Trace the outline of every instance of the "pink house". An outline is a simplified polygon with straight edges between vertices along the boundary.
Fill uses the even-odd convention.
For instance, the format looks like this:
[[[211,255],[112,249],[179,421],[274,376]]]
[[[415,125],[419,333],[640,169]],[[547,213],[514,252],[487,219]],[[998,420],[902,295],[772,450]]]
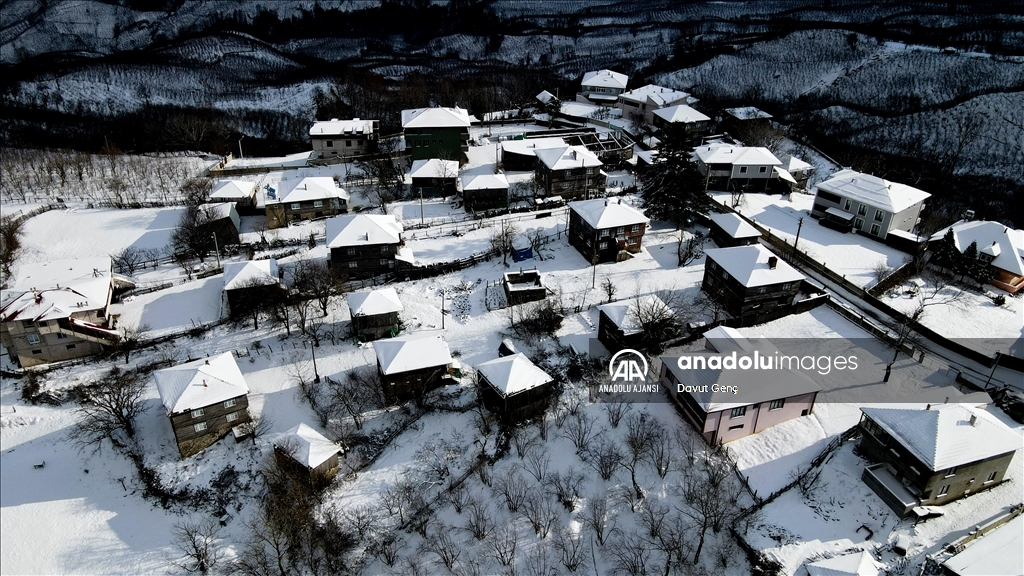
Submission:
[[[706,350],[679,358],[666,356],[661,358],[660,380],[688,420],[702,435],[709,444],[725,443],[753,434],[780,423],[811,413],[820,387],[810,377],[780,361],[784,357],[771,342],[763,338],[748,339],[732,328],[718,327],[706,332]],[[768,369],[742,369],[745,357],[753,361],[778,363]]]

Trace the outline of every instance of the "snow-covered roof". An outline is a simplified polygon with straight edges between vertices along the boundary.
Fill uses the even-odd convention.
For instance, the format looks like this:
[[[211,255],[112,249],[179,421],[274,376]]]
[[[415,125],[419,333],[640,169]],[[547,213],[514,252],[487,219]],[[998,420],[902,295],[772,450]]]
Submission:
[[[386,314],[403,310],[403,306],[394,288],[389,287],[369,291],[355,292],[345,295],[352,316],[365,316]]]
[[[746,287],[764,286],[790,282],[799,282],[805,278],[802,274],[780,258],[776,257],[776,267],[772,269],[769,263],[769,258],[776,256],[764,247],[758,244],[753,245],[711,249],[705,251],[707,258],[713,261]]]
[[[625,336],[640,333],[643,329],[638,320],[649,313],[657,311],[663,311],[668,314],[674,313],[657,295],[651,295],[614,302],[598,306],[598,310],[604,313],[613,324],[622,331]]]
[[[451,363],[452,359],[448,345],[438,332],[420,332],[383,340],[374,341],[373,346],[381,369],[386,376],[425,368],[444,366]]]
[[[332,177],[305,177],[300,179],[283,180],[279,182],[277,192],[277,201],[281,203],[311,201],[333,198],[350,199],[349,193],[337,185]]]
[[[587,72],[583,75],[582,86],[588,86],[612,88],[625,89],[628,81],[628,76],[624,74],[605,69]]]
[[[563,144],[559,147],[533,150],[535,154],[548,169],[555,170],[562,170],[589,167],[599,167],[603,165],[599,158],[584,146],[571,146]]]
[[[158,391],[164,406],[170,414],[201,408],[248,394],[249,388],[230,351],[219,355],[156,371],[154,375]]]
[[[812,171],[814,170],[814,166],[795,156],[790,156],[784,163],[784,167],[789,173]]]
[[[412,164],[409,175],[413,178],[441,178],[454,179],[458,175],[459,167],[458,161],[452,160],[442,160],[437,158],[416,160]]]
[[[403,225],[392,215],[379,215],[358,214],[334,217],[326,220],[326,239],[328,248],[381,244],[394,244],[400,242]]]
[[[674,123],[678,122],[685,123],[690,123],[710,120],[710,118],[689,106],[683,105],[675,105],[655,110],[653,114],[668,122]]]
[[[256,285],[273,285],[279,283],[279,276],[277,260],[272,259],[246,261],[242,262],[230,262],[224,264],[224,291],[250,287]]]
[[[990,414],[986,410],[962,404],[939,404],[926,409],[861,408],[862,412],[894,438],[933,472],[970,463],[1014,451],[1022,447],[1022,440],[1020,436]]]
[[[256,186],[254,182],[239,180],[219,180],[215,185],[213,191],[210,196],[211,199],[225,201],[235,201],[252,198],[255,194]]]
[[[474,122],[478,122],[477,118],[468,114],[467,110],[460,108],[433,107],[416,109],[402,110],[402,123],[403,129],[414,128],[438,128],[451,127],[468,128]]]
[[[462,191],[474,190],[509,189],[509,183],[506,177],[502,172],[497,174],[471,174],[465,175],[462,179]]]
[[[110,257],[99,257],[36,263],[19,264],[17,275],[10,282],[10,288],[2,292],[0,314],[0,321],[29,320],[37,321],[62,318],[68,318],[71,314],[103,309],[107,306],[111,286],[112,266]]]
[[[734,117],[742,120],[759,119],[769,119],[773,116],[757,108],[752,106],[742,107],[724,109],[725,112]]]
[[[606,198],[572,202],[568,204],[571,211],[575,212],[595,230],[638,224],[646,224],[650,221],[641,211],[625,203],[619,198]]]
[[[478,373],[484,376],[487,380],[501,395],[505,397],[541,386],[552,381],[552,377],[532,363],[528,357],[521,353],[517,353],[509,356],[502,357],[479,364],[476,368]]]
[[[234,209],[234,202],[219,202],[217,203],[205,203],[199,206],[204,211],[215,220],[230,218],[231,214]]]
[[[685,370],[679,368],[676,357],[662,357],[662,362],[676,377],[680,383],[696,387],[690,394],[707,414],[763,402],[808,394],[822,390],[820,386],[808,375],[798,370],[781,366],[771,370],[759,370],[755,379],[749,371],[738,369],[697,368]],[[716,356],[736,354],[753,358],[755,351],[763,358],[772,357],[779,353],[778,348],[767,338],[746,338],[735,329],[721,326],[705,332],[705,339],[714,350],[688,354],[692,356]],[[738,393],[731,392],[731,385]]]
[[[967,546],[963,551],[944,562],[943,567],[957,576],[1018,576],[1024,573],[1024,555],[1020,554],[1024,546],[1024,516],[1018,516]]]
[[[314,469],[322,464],[341,451],[340,447],[306,424],[302,423],[279,435],[274,441],[274,445],[288,451],[290,456],[308,468]]]
[[[773,171],[783,180],[795,184],[798,182],[796,180],[789,171],[785,169],[778,166],[774,166]]]
[[[720,143],[697,147],[694,154],[705,164],[758,165],[782,166],[782,162],[765,147],[746,147]]]
[[[733,238],[744,238],[759,237],[761,234],[757,229],[737,214],[733,213],[717,213],[709,215],[709,219],[713,222],[728,235]]]
[[[557,98],[554,94],[552,94],[546,90],[542,90],[541,92],[536,95],[536,99],[542,103],[546,103],[550,102],[553,98]]]
[[[503,153],[510,153],[522,155],[535,155],[536,151],[541,149],[560,148],[565,147],[566,143],[562,138],[554,137],[547,137],[543,138],[532,138],[521,140],[509,140],[501,143]]]
[[[684,91],[649,84],[644,86],[630,90],[619,95],[621,99],[629,100],[638,103],[645,103],[650,101],[659,106],[663,106],[684,100],[689,101],[691,100],[690,94]]]
[[[853,553],[807,564],[806,568],[810,576],[878,576],[882,565],[875,560],[868,551]]]
[[[309,131],[309,136],[337,136],[368,135],[374,132],[372,120],[364,120],[357,118],[349,120],[343,120],[333,119],[329,121],[316,121],[311,127]]]
[[[875,176],[858,172],[850,169],[844,169],[834,174],[827,180],[819,183],[816,188],[848,198],[853,199],[877,208],[893,213],[899,212],[930,197],[929,193],[903,184],[890,182]]]
[[[972,242],[976,242],[979,252],[994,256],[992,265],[1017,275],[1024,275],[1024,230],[1009,228],[997,222],[987,221],[960,221],[951,226],[953,231],[956,248],[962,253]],[[947,230],[942,230],[931,237],[931,241],[941,240]]]

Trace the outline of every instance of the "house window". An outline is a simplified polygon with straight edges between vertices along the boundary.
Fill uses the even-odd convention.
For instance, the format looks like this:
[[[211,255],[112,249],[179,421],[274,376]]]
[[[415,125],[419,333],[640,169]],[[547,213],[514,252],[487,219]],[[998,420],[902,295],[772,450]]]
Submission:
[[[640,225],[638,224],[634,224],[633,226],[632,224],[630,231],[636,233],[634,232],[639,232],[640,228]]]
[[[60,332],[57,332],[55,335],[57,339],[65,339],[69,337],[65,334]]]
[[[762,174],[767,172],[767,167],[763,166],[759,167],[759,173],[763,173]]]
[[[599,237],[606,237],[610,235],[610,229],[601,229],[599,233]]]
[[[22,323],[23,328],[24,328],[28,329],[33,328],[34,324],[32,320],[23,320]]]
[[[27,338],[29,344],[39,344],[40,342],[40,336],[37,334],[29,334],[28,333]]]
[[[206,422],[201,422],[194,425],[194,430],[197,434],[198,433],[205,431],[208,427]]]
[[[292,203],[291,205],[291,209],[293,210],[297,210],[300,209],[300,204],[298,203]]]
[[[333,147],[334,144],[332,140],[327,140],[326,142],[326,146],[329,147]]]
[[[986,484],[989,483],[993,482],[997,474],[998,473],[994,471],[990,473],[989,473],[984,483]]]
[[[203,416],[205,412],[203,408],[198,408],[200,409],[195,409],[191,411],[191,418],[195,418]]]
[[[390,260],[382,258],[379,262],[381,266],[387,266]]]
[[[39,321],[38,324],[39,327],[45,327],[48,325],[47,321],[43,320],[44,321]]]
[[[955,466],[948,469],[947,470],[944,477],[948,478],[949,477],[955,476],[957,469],[956,465]]]
[[[913,466],[909,466],[910,471],[911,471],[916,475],[920,475],[920,472]]]
[[[783,408],[785,403],[785,399],[778,399],[770,402],[769,411],[776,410]]]
[[[35,349],[31,352],[33,355],[42,354],[42,350],[40,349]]]
[[[878,236],[880,231],[880,228],[878,224],[873,224],[871,227],[870,233],[873,235]]]
[[[792,285],[791,283],[785,283],[784,285],[783,283],[782,289],[783,291],[787,291],[791,289]]]
[[[322,207],[323,205],[323,201],[321,200],[316,200],[315,202],[314,200],[313,206],[316,208]]]
[[[352,141],[351,140],[347,140],[346,142],[346,146],[349,147],[353,146],[352,145]]]
[[[738,425],[731,426],[727,429],[731,431],[733,430],[742,429],[743,429],[744,425],[742,424],[740,424]]]
[[[381,254],[385,254],[389,253],[389,246],[387,245],[382,245],[380,249]]]
[[[352,247],[348,247],[350,248],[347,248],[347,255],[351,256],[357,254],[357,252],[356,248]]]
[[[863,228],[863,219],[859,218],[856,218],[855,223],[855,228],[859,230]]]
[[[845,202],[844,209],[845,211],[850,212],[851,210],[852,205],[852,201],[848,198]]]
[[[874,220],[878,222],[879,222],[883,221],[884,213],[882,210],[877,210],[877,208],[874,216]]]
[[[571,170],[565,170],[564,172],[564,176],[567,178],[571,176]]]
[[[747,168],[746,166],[742,166],[741,168],[740,166],[740,173],[742,174],[747,172]]]
[[[633,245],[639,244],[639,239],[634,237],[628,239],[628,244]]]
[[[936,497],[941,497],[947,495],[950,487],[950,485],[944,485],[940,487],[939,492]]]
[[[76,344],[68,344],[70,345],[66,345],[66,349],[68,350],[72,350],[76,348]]]
[[[232,412],[226,416],[226,421],[228,422],[232,422],[238,420],[239,417],[237,412]]]
[[[858,215],[863,216],[865,216],[867,207],[865,204],[860,204],[858,210]]]
[[[348,264],[348,267],[351,268],[357,268],[358,266],[358,262],[354,261],[350,261]]]
[[[237,403],[237,399],[229,399],[224,402],[223,405],[226,408],[234,407]]]
[[[731,409],[731,414],[730,418],[736,418],[743,417],[746,412],[746,406]]]
[[[764,294],[767,292],[767,288],[763,286],[758,288],[758,294]]]

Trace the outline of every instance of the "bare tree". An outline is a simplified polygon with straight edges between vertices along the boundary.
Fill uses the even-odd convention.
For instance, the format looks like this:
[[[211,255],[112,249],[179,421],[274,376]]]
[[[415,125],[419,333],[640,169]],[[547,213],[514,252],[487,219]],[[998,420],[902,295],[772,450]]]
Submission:
[[[583,565],[585,561],[585,542],[581,535],[567,530],[561,530],[556,533],[554,541],[554,545],[560,554],[560,560],[565,569],[574,573],[578,571]]]
[[[492,557],[503,567],[510,570],[515,564],[518,539],[518,533],[514,524],[509,523],[496,530],[487,538],[487,542],[492,551]]]
[[[647,456],[650,462],[658,473],[660,477],[664,479],[670,470],[674,460],[671,440],[663,427],[659,426],[647,452]]]
[[[597,419],[584,412],[580,411],[568,419],[563,429],[562,434],[573,443],[576,448],[577,454],[583,454],[588,446],[591,440],[595,436],[594,425]]]
[[[401,197],[404,186],[404,172],[392,156],[398,149],[398,139],[383,139],[378,142],[381,154],[373,159],[355,163],[361,172],[368,176],[373,182],[372,186],[361,189],[360,193],[386,214],[388,205]]]
[[[401,544],[394,532],[388,532],[371,540],[367,547],[367,551],[372,557],[376,558],[389,567],[393,567],[397,561]]]
[[[470,500],[470,495],[464,484],[460,483],[445,492],[444,497],[447,502],[452,505],[456,513],[461,514],[464,507],[467,506]]]
[[[650,552],[643,540],[639,539],[616,539],[607,550],[608,554],[617,573],[633,576],[647,575],[647,568]]]
[[[547,475],[550,463],[550,456],[547,448],[532,450],[524,460],[524,469],[528,471],[538,482],[542,482]]]
[[[220,529],[220,525],[212,519],[207,518],[203,520],[186,520],[176,523],[172,530],[173,544],[181,555],[171,562],[174,566],[190,574],[207,574],[214,569],[222,558],[222,554],[215,545]]]
[[[724,315],[725,307],[722,302],[712,297],[702,290],[691,299],[688,305],[688,309],[693,313],[700,316],[709,317],[712,322],[716,322]]]
[[[599,438],[594,447],[586,451],[586,463],[594,468],[598,473],[602,480],[606,481],[610,480],[616,470],[620,466],[623,457],[622,453],[614,441],[607,438]]]
[[[449,572],[453,572],[457,561],[462,552],[462,545],[451,537],[452,528],[441,524],[428,537],[425,542],[426,548],[437,556],[440,563],[444,565]]]
[[[496,525],[495,520],[487,504],[471,498],[466,507],[467,513],[467,522],[465,528],[475,539],[482,540],[487,537]]]
[[[267,436],[274,429],[274,420],[268,415],[264,413],[255,414],[248,408],[248,420],[244,423],[240,425],[240,431],[251,440],[254,445]]]
[[[11,271],[13,266],[20,256],[23,249],[22,239],[24,235],[24,224],[25,220],[8,215],[4,215],[0,220],[0,268],[2,268],[4,279],[3,285],[6,285],[7,281],[11,276]]]
[[[538,537],[542,539],[546,539],[549,532],[558,520],[558,513],[551,505],[550,500],[542,493],[532,489],[523,506],[523,514],[528,520]]]
[[[527,553],[523,563],[524,570],[528,576],[555,576],[559,573],[551,556],[549,546],[546,541],[541,541],[530,549]]]
[[[703,245],[710,240],[703,232],[699,231],[691,233],[687,233],[681,230],[677,242],[676,251],[678,266],[683,267],[704,255]]]
[[[681,486],[682,506],[679,510],[695,523],[698,534],[698,543],[694,555],[693,563],[697,564],[709,529],[716,533],[737,517],[741,509],[739,501],[741,489],[731,470],[730,465],[720,449],[705,451],[697,470],[691,470]]]
[[[294,269],[293,276],[294,286],[300,293],[313,297],[319,305],[323,316],[327,316],[328,306],[331,298],[340,293],[333,271],[324,260],[307,260],[300,260]]]
[[[601,398],[601,403],[604,407],[610,424],[613,428],[617,428],[623,417],[632,408],[631,404],[626,401],[622,395],[610,394]]]
[[[580,497],[580,489],[586,477],[572,467],[568,467],[563,473],[558,473],[550,474],[546,483],[550,491],[565,508],[567,511],[572,512],[575,507],[576,499]]]
[[[610,277],[603,279],[601,286],[602,289],[605,293],[607,298],[606,302],[611,303],[614,299],[617,292],[617,287],[613,283]]]
[[[266,220],[257,220],[252,226],[253,231],[259,236],[259,243],[264,246],[268,245],[267,236],[268,228]]]
[[[525,236],[537,258],[542,261],[544,260],[541,249],[545,242],[544,230],[539,228],[529,230],[525,235]]]
[[[79,421],[73,428],[70,436],[74,444],[81,448],[91,446],[98,449],[103,440],[110,440],[116,447],[126,447],[135,437],[135,419],[148,409],[142,399],[146,389],[146,378],[136,370],[121,370],[115,366],[111,368],[101,380],[86,387],[83,392],[79,412]]]
[[[512,513],[517,513],[525,500],[528,494],[529,487],[524,478],[513,469],[509,469],[504,476],[498,478],[494,484],[494,490],[503,497],[507,508]]]
[[[512,443],[516,450],[517,456],[522,459],[533,449],[541,445],[539,438],[530,434],[526,428],[515,428],[511,435]]]
[[[676,442],[687,461],[688,465],[692,467],[696,463],[696,459],[698,454],[698,443],[695,434],[688,429],[682,426],[677,426],[674,431],[674,437]]]
[[[175,228],[171,233],[170,242],[171,251],[176,254],[184,254],[197,257],[203,262],[210,249],[214,239],[208,224],[218,219],[218,215],[212,206],[188,206],[183,211]]]
[[[519,232],[518,227],[514,224],[502,218],[490,237],[490,248],[503,256],[503,265],[508,267],[508,256],[514,248],[514,244]]]
[[[143,324],[136,326],[121,326],[119,337],[114,346],[116,353],[124,355],[126,365],[128,363],[132,352],[137,349],[140,348],[145,339],[145,334],[150,328],[148,324]]]
[[[120,273],[132,276],[145,265],[146,258],[143,250],[134,246],[129,246],[111,255],[112,263],[115,270]]]
[[[608,506],[608,500],[605,494],[588,499],[584,514],[583,523],[593,531],[599,545],[604,546],[613,526],[609,525],[610,513]]]
[[[877,284],[879,284],[893,272],[892,268],[887,263],[886,259],[880,259],[871,269]]]
[[[668,291],[661,291],[656,294],[636,298],[628,309],[628,320],[641,332],[635,347],[642,352],[653,354],[660,352],[662,343],[679,336],[683,333],[682,308],[678,297]]]
[[[213,180],[209,178],[189,178],[182,183],[180,190],[183,198],[187,205],[192,206],[197,206],[206,202],[209,198],[213,190]]]

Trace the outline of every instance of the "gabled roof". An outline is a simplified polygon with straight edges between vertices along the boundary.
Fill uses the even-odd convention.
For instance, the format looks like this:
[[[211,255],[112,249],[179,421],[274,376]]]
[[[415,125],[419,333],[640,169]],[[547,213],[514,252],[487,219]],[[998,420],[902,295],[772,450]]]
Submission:
[[[581,85],[586,86],[607,87],[612,88],[625,89],[628,81],[628,76],[624,74],[605,69],[585,73]]]
[[[306,177],[299,179],[282,180],[278,183],[277,201],[281,203],[309,201],[336,198],[348,200],[350,196],[348,192],[338,186],[332,177]]]
[[[508,140],[501,143],[503,153],[510,153],[522,155],[535,155],[536,151],[542,149],[559,148],[563,148],[567,145],[563,138],[555,137],[546,137],[542,138],[529,138],[522,140]]]
[[[573,202],[568,203],[569,209],[575,212],[595,230],[638,224],[646,224],[650,221],[641,211],[625,203],[619,198],[606,198]]]
[[[103,309],[107,306],[112,280],[112,266],[110,257],[99,257],[36,263],[24,263],[19,266],[18,273],[10,282],[11,288],[3,291],[0,321],[29,320],[35,321],[62,318],[68,318],[71,314]]]
[[[326,238],[328,248],[381,244],[396,244],[400,242],[403,225],[392,215],[379,215],[357,214],[330,218],[326,222]]]
[[[448,345],[438,332],[421,332],[373,342],[374,351],[383,374],[389,375],[427,368],[444,366],[451,363],[452,359]]]
[[[875,176],[858,172],[850,169],[844,169],[834,174],[827,180],[819,183],[816,188],[837,194],[843,197],[853,199],[888,212],[896,213],[930,197],[930,193],[902,184],[890,182]]]
[[[239,180],[219,180],[215,185],[213,191],[210,196],[211,199],[225,201],[225,200],[234,201],[251,198],[255,195],[256,185],[254,182]]]
[[[868,551],[861,551],[808,564],[806,568],[810,576],[878,576],[882,565],[875,560]]]
[[[628,100],[639,103],[645,103],[649,101],[658,106],[663,106],[681,101],[686,101],[688,102],[692,100],[690,94],[684,91],[649,84],[644,86],[630,90],[619,95],[620,99]]]
[[[790,282],[798,282],[804,279],[803,275],[779,257],[774,269],[770,268],[769,259],[775,255],[767,249],[757,243],[753,245],[711,249],[705,251],[708,260],[712,260],[746,287],[764,286]],[[706,267],[705,274],[710,274]]]
[[[369,291],[355,292],[345,295],[352,316],[368,316],[403,311],[403,306],[394,288],[389,287]]]
[[[215,203],[205,203],[200,205],[200,209],[204,210],[211,218],[211,220],[218,220],[231,217],[232,212],[236,211],[234,202],[228,202],[222,201]]]
[[[944,562],[943,568],[958,576],[1018,576],[1024,573],[1024,556],[1020,553],[1024,545],[1024,516],[1019,515],[1010,521],[971,543],[961,552]]]
[[[309,131],[309,136],[321,136],[368,135],[374,132],[372,120],[362,120],[358,118],[348,120],[343,120],[333,119],[329,121],[316,121],[311,127]]]
[[[457,177],[459,170],[459,165],[458,161],[433,158],[413,161],[410,171],[411,178],[446,178],[453,179]]]
[[[219,355],[156,371],[154,375],[162,402],[169,414],[173,414],[205,407],[247,394],[249,389],[231,353],[227,352]]]
[[[662,357],[662,361],[668,370],[672,372],[681,384],[695,387],[689,393],[706,414],[749,405],[813,393],[821,390],[820,386],[806,374],[798,370],[780,366],[770,370],[758,370],[756,378],[752,378],[750,372],[742,369],[729,369],[695,368],[684,370],[678,366],[677,357]],[[717,327],[705,333],[705,340],[712,350],[693,353],[687,356],[729,356],[735,352],[737,356],[753,357],[756,351],[762,359],[776,356],[780,350],[767,338],[747,338],[733,328]],[[732,385],[738,393],[731,393]]]
[[[438,128],[451,127],[468,128],[474,122],[479,122],[476,118],[468,114],[467,110],[460,108],[433,107],[416,109],[402,110],[402,123],[403,129],[412,128]]]
[[[509,183],[504,173],[497,174],[473,174],[467,175],[462,178],[462,191],[476,190],[509,189]]]
[[[1024,275],[1024,230],[1009,228],[997,222],[985,221],[960,221],[951,226],[954,234],[955,247],[962,253],[972,242],[976,242],[979,252],[994,255],[992,265],[1017,275]],[[947,230],[942,230],[931,237],[931,241],[941,240]]]
[[[709,215],[709,219],[713,222],[728,235],[733,238],[745,238],[760,237],[761,233],[753,226],[737,214],[731,213],[718,213]]]
[[[861,411],[888,433],[932,471],[939,471],[1015,451],[1022,447],[1022,437],[984,410],[964,404],[933,405],[928,409],[861,408]]]
[[[599,167],[603,165],[599,158],[584,146],[572,146],[564,145],[552,148],[538,149],[534,150],[534,154],[549,170],[561,170],[588,167]]]
[[[224,284],[223,289],[224,291],[250,287],[256,285],[273,285],[279,283],[278,265],[276,259],[267,259],[241,262],[230,262],[224,264]]]
[[[782,162],[765,147],[752,147],[736,146],[728,144],[712,144],[698,147],[695,151],[695,155],[705,164],[757,165],[781,166]]]
[[[302,423],[279,435],[274,441],[275,446],[289,450],[289,454],[297,461],[310,469],[314,469],[322,464],[341,451],[340,447],[306,424]]]
[[[669,313],[673,312],[658,296],[654,294],[631,299],[618,301],[598,306],[598,310],[604,313],[609,320],[626,335],[639,334],[643,329],[638,322],[638,312],[664,310]]]
[[[790,155],[787,161],[784,162],[784,168],[791,173],[795,172],[810,171],[814,171],[814,166],[795,156]]]
[[[690,123],[710,120],[710,118],[689,106],[683,105],[675,105],[655,110],[653,114],[668,122]]]
[[[476,368],[478,373],[484,376],[489,384],[493,387],[504,397],[535,388],[543,385],[552,382],[552,377],[532,363],[530,359],[520,352],[509,356],[502,357],[479,364]]]
[[[757,108],[752,106],[747,107],[729,108],[724,110],[726,113],[738,119],[744,120],[757,119],[768,119],[772,118],[772,115]]]

